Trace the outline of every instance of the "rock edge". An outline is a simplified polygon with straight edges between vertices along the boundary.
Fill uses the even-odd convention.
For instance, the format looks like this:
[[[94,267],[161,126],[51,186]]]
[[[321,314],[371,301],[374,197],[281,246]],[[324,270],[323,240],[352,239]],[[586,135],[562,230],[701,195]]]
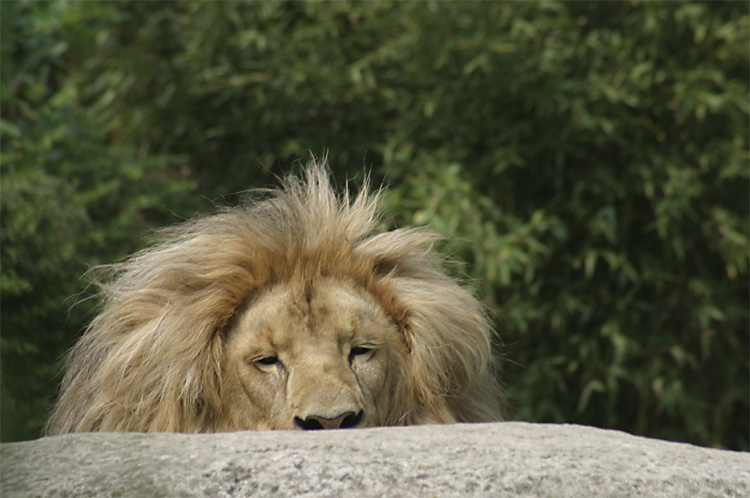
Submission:
[[[726,451],[633,436],[626,433],[583,426],[506,422],[502,423],[377,428],[335,431],[297,432],[285,431],[200,434],[81,433],[0,445],[0,491],[3,497],[60,497],[277,496],[430,496],[441,497],[464,496],[664,496],[717,497],[750,496],[750,453]]]

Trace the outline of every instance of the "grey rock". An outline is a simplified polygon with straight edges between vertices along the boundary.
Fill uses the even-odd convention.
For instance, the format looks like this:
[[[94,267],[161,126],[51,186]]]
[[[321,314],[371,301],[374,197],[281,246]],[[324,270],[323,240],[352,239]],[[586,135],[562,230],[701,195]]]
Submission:
[[[625,433],[580,426],[508,422],[501,423],[299,432],[246,432],[192,435],[184,434],[89,433],[65,435],[0,445],[1,487],[2,497],[76,497],[251,496],[267,497],[301,496],[425,496],[432,497],[471,496],[539,496],[564,497],[611,496],[750,497],[750,453],[712,449],[633,436]]]

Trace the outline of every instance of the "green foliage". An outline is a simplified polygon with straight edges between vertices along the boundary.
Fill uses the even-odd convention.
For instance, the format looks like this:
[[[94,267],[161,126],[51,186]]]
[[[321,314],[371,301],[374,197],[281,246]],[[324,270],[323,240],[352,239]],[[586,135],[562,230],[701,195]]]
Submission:
[[[748,280],[748,11],[743,3],[589,2],[340,2],[129,2],[13,3],[3,5],[3,439],[11,411],[36,425],[51,393],[50,365],[83,325],[83,311],[66,315],[66,296],[81,292],[78,277],[87,266],[115,260],[135,248],[144,227],[170,223],[208,207],[193,191],[209,199],[273,182],[272,177],[309,153],[327,153],[340,181],[369,169],[393,186],[386,199],[391,225],[428,225],[452,238],[443,247],[487,302],[503,341],[504,373],[516,419],[584,423],[702,444],[747,449],[749,445]],[[21,377],[30,385],[11,391],[10,375]]]
[[[67,82],[69,66],[65,58],[70,43],[61,40],[62,30],[75,41],[76,25],[66,25],[61,4],[31,4],[14,2],[3,5],[2,141],[2,196],[0,202],[2,233],[0,238],[2,313],[0,320],[2,357],[2,440],[18,439],[38,436],[54,399],[58,363],[91,314],[93,300],[74,306],[87,288],[81,277],[91,266],[114,261],[135,250],[149,224],[170,221],[164,199],[176,200],[191,184],[168,175],[172,160],[155,156],[138,158],[126,149],[111,146],[74,103],[75,88]]]

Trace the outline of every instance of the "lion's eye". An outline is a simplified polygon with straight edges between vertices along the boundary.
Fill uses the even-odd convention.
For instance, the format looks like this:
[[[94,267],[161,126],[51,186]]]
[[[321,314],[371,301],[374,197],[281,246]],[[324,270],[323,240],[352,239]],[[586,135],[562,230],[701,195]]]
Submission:
[[[264,369],[269,367],[278,366],[283,366],[283,365],[277,356],[270,355],[272,356],[267,356],[259,358],[254,361],[259,368]]]
[[[353,362],[356,357],[361,356],[369,355],[373,350],[370,348],[359,346],[361,347],[353,347],[350,352],[349,359],[350,363]]]

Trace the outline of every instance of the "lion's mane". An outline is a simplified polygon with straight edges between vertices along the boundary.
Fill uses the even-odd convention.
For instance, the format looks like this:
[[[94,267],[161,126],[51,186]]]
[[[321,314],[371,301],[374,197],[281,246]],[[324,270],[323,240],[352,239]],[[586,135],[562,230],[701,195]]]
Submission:
[[[264,198],[165,230],[162,242],[120,264],[109,266],[108,283],[100,284],[104,306],[68,356],[59,398],[47,426],[47,435],[79,431],[157,431],[202,432],[239,429],[225,426],[222,411],[222,333],[239,307],[256,292],[277,282],[326,276],[354,281],[372,294],[401,329],[409,353],[394,404],[400,424],[488,421],[501,419],[501,397],[493,367],[490,329],[480,302],[439,269],[440,261],[430,248],[438,237],[423,229],[402,229],[376,234],[378,193],[370,193],[366,184],[351,201],[348,191],[339,197],[333,190],[325,164],[312,162],[303,179],[288,177],[280,190],[266,191]]]

